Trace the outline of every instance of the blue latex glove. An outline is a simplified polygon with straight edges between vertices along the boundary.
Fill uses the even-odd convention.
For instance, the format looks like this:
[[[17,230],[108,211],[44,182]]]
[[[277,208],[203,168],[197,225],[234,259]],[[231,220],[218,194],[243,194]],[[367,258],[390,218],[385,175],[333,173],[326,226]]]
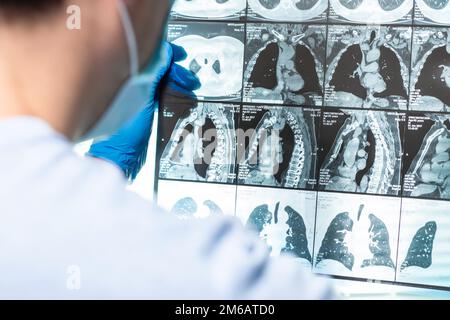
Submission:
[[[200,83],[197,77],[191,72],[180,66],[174,63],[186,59],[187,54],[183,48],[166,42],[163,46],[168,58],[168,62],[160,67],[151,89],[149,102],[141,112],[133,119],[116,133],[107,139],[93,144],[87,154],[89,156],[105,160],[113,163],[120,167],[128,179],[134,180],[145,163],[154,116],[155,111],[158,107],[162,87],[167,87],[173,92],[178,92],[182,95],[189,97],[195,97],[192,91],[200,88]]]

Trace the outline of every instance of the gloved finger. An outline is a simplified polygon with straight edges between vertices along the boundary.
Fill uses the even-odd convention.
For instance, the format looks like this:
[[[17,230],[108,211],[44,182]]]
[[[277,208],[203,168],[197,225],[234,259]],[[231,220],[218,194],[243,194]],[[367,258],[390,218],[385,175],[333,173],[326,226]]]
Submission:
[[[174,58],[174,53],[173,48],[171,44],[167,42],[163,42],[162,46],[163,58],[162,60],[161,58],[161,63],[156,73],[157,81],[158,82],[168,73],[173,64]]]
[[[185,90],[192,91],[199,89],[201,85],[199,78],[192,72],[177,64],[173,64],[169,72],[168,77],[168,82],[172,82],[177,84],[180,87],[184,88]]]
[[[187,58],[187,54],[184,48],[180,46],[170,43],[173,53],[173,62],[179,62],[184,60]]]
[[[166,95],[175,97],[193,99],[191,100],[195,100],[198,98],[192,90],[188,90],[184,88],[179,86],[176,82],[170,81],[167,84],[166,91]]]

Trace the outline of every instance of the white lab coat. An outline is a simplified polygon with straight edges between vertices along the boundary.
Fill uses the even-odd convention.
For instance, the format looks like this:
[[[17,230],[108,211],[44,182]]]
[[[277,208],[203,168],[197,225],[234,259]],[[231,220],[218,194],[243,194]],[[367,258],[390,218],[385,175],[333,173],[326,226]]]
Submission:
[[[232,218],[221,217],[197,221],[182,221],[153,207],[149,202],[126,190],[126,181],[118,168],[104,161],[77,156],[73,151],[71,143],[40,120],[25,117],[0,121],[0,298],[74,299],[85,298],[181,299],[260,298],[299,298],[312,299],[329,297],[330,291],[326,281],[299,271],[292,259],[269,259],[265,245],[247,232]]]

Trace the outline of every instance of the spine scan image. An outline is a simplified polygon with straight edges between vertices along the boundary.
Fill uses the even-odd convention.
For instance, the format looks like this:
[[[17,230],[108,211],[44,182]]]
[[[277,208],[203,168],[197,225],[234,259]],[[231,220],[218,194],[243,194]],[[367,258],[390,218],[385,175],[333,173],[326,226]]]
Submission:
[[[319,190],[340,191],[387,195],[396,195],[400,193],[402,146],[400,133],[403,129],[404,114],[388,113],[376,111],[357,111],[346,110],[345,115],[332,112],[324,112],[323,126],[339,127],[339,123],[333,123],[333,118],[337,116],[342,118],[346,118],[339,130],[331,147],[323,145],[323,150],[326,155],[320,171]]]
[[[409,75],[409,68],[411,52],[411,41],[412,29],[408,27],[383,27],[357,26],[350,28],[346,26],[330,26],[329,33],[327,60],[328,65],[325,82],[326,89],[325,98],[325,105],[335,107],[371,108],[386,109],[399,109],[406,110],[408,101]]]
[[[258,108],[244,107],[242,114],[244,121],[257,125],[251,129],[251,134],[248,141],[245,145],[245,151],[242,159],[239,164],[239,174],[238,179],[239,183],[247,185],[260,185],[278,187],[309,189],[313,188],[315,184],[315,179],[317,147],[315,125],[318,111],[310,110],[305,111],[300,108],[262,107]],[[246,118],[256,111],[259,116],[252,119]]]
[[[420,146],[406,173],[404,181],[404,196],[421,197],[436,199],[450,199],[450,115],[438,114],[429,114],[410,116],[408,126],[408,130],[416,131],[418,126],[431,126],[424,136],[420,138],[407,139],[407,145]],[[407,153],[410,157],[414,152],[412,151]]]
[[[160,178],[196,181],[203,181],[221,183],[234,182],[235,172],[236,142],[235,132],[234,107],[220,104],[204,103],[199,103],[197,107],[190,109],[186,115],[177,121],[169,140],[163,151],[160,162]]]
[[[323,88],[326,30],[324,26],[315,26],[284,24],[275,25],[263,24],[252,24],[247,27],[246,69],[244,75],[244,102],[287,104],[321,106],[323,101]]]

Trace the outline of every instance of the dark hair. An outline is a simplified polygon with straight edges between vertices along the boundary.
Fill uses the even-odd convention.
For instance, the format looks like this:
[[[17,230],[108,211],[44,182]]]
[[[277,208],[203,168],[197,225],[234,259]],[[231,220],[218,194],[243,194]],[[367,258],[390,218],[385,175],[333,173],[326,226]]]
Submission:
[[[0,12],[1,18],[10,18],[15,17],[26,16],[32,14],[43,13],[51,9],[57,8],[63,4],[65,0],[0,0]]]

